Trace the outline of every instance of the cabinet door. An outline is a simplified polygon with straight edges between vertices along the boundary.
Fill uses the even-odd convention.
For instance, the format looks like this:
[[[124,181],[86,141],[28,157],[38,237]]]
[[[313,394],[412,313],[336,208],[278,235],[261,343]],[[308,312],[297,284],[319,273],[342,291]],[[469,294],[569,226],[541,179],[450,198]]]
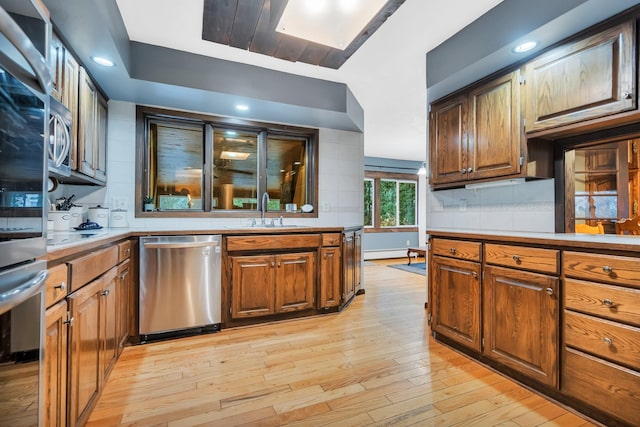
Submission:
[[[471,91],[469,99],[469,111],[467,179],[477,179],[516,174],[520,172],[521,137],[519,70],[492,81]]]
[[[232,281],[231,286],[231,318],[241,318],[269,315],[275,313],[275,289],[274,274],[275,260],[273,256],[230,256]]]
[[[340,251],[339,247],[322,247],[320,253],[320,282],[320,295],[319,308],[340,306],[340,297],[341,273],[340,268],[341,266]]]
[[[430,158],[430,184],[437,184],[461,181],[467,179],[466,169],[467,165],[466,159],[467,153],[467,136],[465,126],[468,102],[467,94],[463,94],[443,102],[432,105],[429,120],[430,130],[429,134],[430,142],[429,146]]]
[[[315,287],[315,261],[315,254],[310,252],[303,253],[283,254],[275,257],[276,266],[275,271],[275,306],[276,312],[286,312],[295,311],[313,308],[315,299],[314,297]]]
[[[559,315],[557,294],[559,278],[507,268],[488,266],[485,269],[484,292],[484,334],[485,340],[483,352],[488,357],[544,384],[557,387],[558,383]]]
[[[634,53],[635,21],[633,20],[584,39],[552,50],[527,64],[526,71],[526,88],[528,104],[526,110],[526,132],[534,132],[637,108],[636,99]]]
[[[117,272],[117,267],[114,267],[102,276],[103,287],[100,293],[101,297],[101,339],[103,342],[101,364],[102,378],[106,379],[117,359],[119,348],[117,334],[118,302],[117,287],[118,287]]]
[[[355,244],[353,232],[346,232],[343,236],[343,244],[342,248],[343,260],[342,270],[343,276],[342,285],[343,283],[342,302],[344,303],[350,300],[355,294],[354,270],[355,266],[354,251]]]
[[[480,352],[481,348],[481,324],[480,277],[481,267],[480,263],[453,259],[437,256],[432,256],[430,289],[432,294],[432,328],[435,332],[447,337],[467,347]]]
[[[97,92],[93,83],[84,69],[80,67],[79,96],[79,115],[78,152],[79,171],[86,175],[93,177],[95,176],[94,160],[96,141],[96,122]]]
[[[102,344],[100,333],[100,325],[101,321],[100,308],[102,287],[103,283],[101,279],[97,279],[68,296],[71,324],[69,335],[69,376],[68,392],[69,404],[68,422],[70,427],[84,424],[88,418],[91,409],[99,393],[102,379],[102,374],[100,369]]]
[[[68,333],[67,318],[67,301],[63,300],[46,310],[45,316],[46,328],[44,359],[44,416],[45,420],[44,425],[54,427],[66,427],[67,363],[67,337]]]
[[[78,63],[70,53],[66,51],[64,57],[64,64],[61,102],[70,110],[72,116],[71,135],[71,147],[70,166],[72,170],[77,170],[79,166],[77,149],[78,139],[78,126],[79,102],[78,98],[79,94],[79,78],[80,68]]]
[[[106,100],[99,94],[96,105],[96,137],[94,151],[95,156],[94,160],[95,178],[102,181],[106,182],[107,176],[107,105]]]
[[[117,287],[118,315],[116,324],[117,326],[117,337],[118,353],[121,353],[128,340],[129,334],[129,330],[130,286],[131,277],[130,272],[130,261],[128,259],[118,266]]]
[[[363,231],[359,230],[354,233],[354,281],[355,293],[359,295],[358,291],[359,292],[362,288],[362,232]]]
[[[63,74],[65,49],[61,41],[58,37],[55,32],[51,32],[51,39],[49,45],[49,68],[51,75],[52,84],[53,84],[51,95],[58,100],[62,102]]]

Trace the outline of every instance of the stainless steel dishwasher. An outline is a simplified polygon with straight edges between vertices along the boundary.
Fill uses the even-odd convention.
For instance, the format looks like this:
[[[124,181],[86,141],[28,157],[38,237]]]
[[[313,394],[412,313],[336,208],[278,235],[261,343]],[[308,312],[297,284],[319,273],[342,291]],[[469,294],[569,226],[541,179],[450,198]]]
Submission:
[[[221,315],[221,235],[194,235],[192,236],[152,236],[140,238],[139,328],[141,341],[203,331],[216,331],[220,329]]]

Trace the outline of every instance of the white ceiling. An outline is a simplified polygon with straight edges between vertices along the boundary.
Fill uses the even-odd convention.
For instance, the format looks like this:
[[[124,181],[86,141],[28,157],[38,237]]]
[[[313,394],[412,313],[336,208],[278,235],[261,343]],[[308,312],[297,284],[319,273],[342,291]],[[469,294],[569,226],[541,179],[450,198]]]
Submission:
[[[335,70],[302,63],[294,63],[202,40],[202,22],[203,0],[117,0],[130,39],[136,41],[305,76],[344,83],[348,85],[365,111],[365,156],[412,160],[426,160],[426,107],[425,54],[503,0],[407,0],[360,48],[340,69]]]

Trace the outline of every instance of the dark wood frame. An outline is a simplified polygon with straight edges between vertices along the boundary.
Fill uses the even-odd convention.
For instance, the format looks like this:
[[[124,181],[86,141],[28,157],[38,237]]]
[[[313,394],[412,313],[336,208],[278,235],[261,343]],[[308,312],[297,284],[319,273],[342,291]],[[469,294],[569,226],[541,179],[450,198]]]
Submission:
[[[271,210],[266,213],[266,217],[305,218],[318,218],[318,189],[319,177],[318,173],[319,153],[319,128],[305,128],[287,125],[251,121],[242,119],[222,117],[197,113],[163,109],[138,105],[136,109],[136,164],[143,166],[136,169],[135,186],[135,216],[146,218],[196,218],[219,217],[248,218],[255,217],[258,210],[212,210],[210,196],[203,198],[203,211],[192,212],[186,211],[160,211],[148,212],[143,210],[143,203],[146,175],[148,168],[148,154],[146,149],[148,137],[148,128],[147,123],[150,118],[170,121],[175,120],[185,123],[191,122],[202,125],[205,133],[204,149],[205,153],[203,194],[209,195],[213,184],[213,177],[206,171],[210,169],[212,151],[213,127],[231,127],[249,130],[264,134],[268,133],[308,138],[309,149],[307,185],[308,199],[315,208],[311,213],[278,211]],[[265,191],[266,183],[261,179],[259,186],[260,194]],[[267,166],[263,161],[259,166],[261,170]],[[263,144],[267,144],[265,138]]]
[[[416,183],[416,223],[417,221],[419,196],[418,187],[418,176],[414,174],[407,174],[387,172],[369,171],[365,171],[364,178],[367,179],[373,179],[374,183],[374,208],[373,217],[374,223],[373,227],[364,227],[364,233],[397,232],[418,232],[418,226],[381,227],[379,222],[380,214],[381,214],[380,209],[379,197],[380,191],[380,179],[390,180],[411,181]]]

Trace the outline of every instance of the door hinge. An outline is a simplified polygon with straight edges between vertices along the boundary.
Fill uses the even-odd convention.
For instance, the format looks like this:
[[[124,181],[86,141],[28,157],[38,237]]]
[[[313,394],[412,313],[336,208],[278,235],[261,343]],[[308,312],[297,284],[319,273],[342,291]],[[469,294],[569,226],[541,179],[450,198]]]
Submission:
[[[523,129],[526,129],[526,119],[524,118],[522,119]]]
[[[520,75],[519,80],[519,84],[522,85],[526,84],[526,76],[524,75]]]
[[[519,160],[520,167],[521,166],[523,166],[524,162],[524,158],[522,155]]]
[[[481,340],[481,345],[483,348],[485,344],[485,340],[483,337]]]
[[[428,316],[428,322],[431,323],[432,317],[431,313],[429,313]]]
[[[486,279],[485,278],[485,273],[483,270],[482,275],[482,280]]]
[[[229,313],[231,316],[232,312],[232,307],[229,307]]]

